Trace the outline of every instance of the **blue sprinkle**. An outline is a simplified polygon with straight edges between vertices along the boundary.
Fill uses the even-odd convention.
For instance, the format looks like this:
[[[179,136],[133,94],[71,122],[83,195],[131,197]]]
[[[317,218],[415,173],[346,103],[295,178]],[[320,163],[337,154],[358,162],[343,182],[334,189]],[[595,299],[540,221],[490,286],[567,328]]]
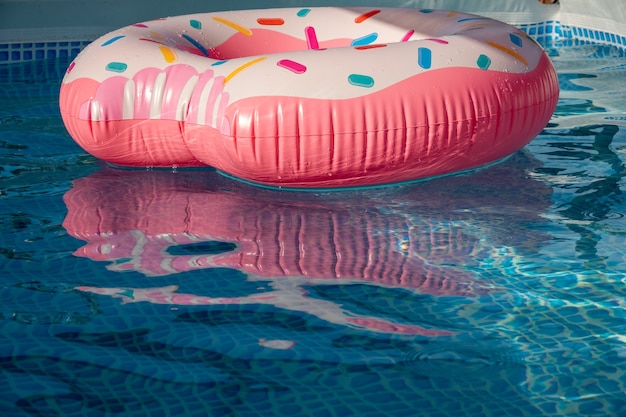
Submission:
[[[191,24],[189,25],[195,29],[199,29],[198,30],[202,29],[202,24],[200,21],[193,19],[191,19],[189,23]]]
[[[210,65],[213,66],[218,66],[223,64],[229,61],[227,60],[219,60],[221,61],[214,62],[214,63]]]
[[[426,69],[430,69],[432,65],[432,51],[428,48],[424,47],[420,47],[419,49],[418,47],[418,65],[423,68]]]
[[[206,56],[208,57],[209,53],[207,49],[201,44],[197,41],[188,35],[186,34],[182,34],[182,37],[188,41],[192,44],[198,49]]]
[[[367,45],[373,43],[378,37],[378,33],[374,32],[367,35],[355,39],[351,42],[351,46],[358,46]]]
[[[127,63],[117,62],[111,62],[106,65],[106,69],[107,71],[116,72],[120,73],[126,71],[127,67]]]
[[[435,10],[429,9],[421,9],[420,12],[422,13],[429,14],[427,13],[431,13]]]
[[[304,17],[310,13],[311,9],[305,8],[303,9],[302,9],[297,12],[297,16],[300,17]]]
[[[371,77],[366,75],[358,74],[350,74],[348,77],[348,82],[352,85],[362,87],[371,88],[374,84],[374,79]]]
[[[124,35],[118,35],[104,42],[101,46],[107,46],[111,44],[116,41],[125,37]]]
[[[509,36],[512,43],[519,47],[522,47],[522,39],[516,35],[514,34],[510,34],[510,36]]]

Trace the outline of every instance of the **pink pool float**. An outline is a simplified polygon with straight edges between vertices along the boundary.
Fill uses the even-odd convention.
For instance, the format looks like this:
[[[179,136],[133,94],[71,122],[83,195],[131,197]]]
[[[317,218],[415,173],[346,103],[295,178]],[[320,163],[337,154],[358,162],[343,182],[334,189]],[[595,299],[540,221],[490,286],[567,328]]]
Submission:
[[[535,41],[515,27],[481,16],[431,9],[321,7],[250,10],[185,15],[140,23],[114,31],[91,43],[69,66],[60,90],[60,108],[65,125],[76,142],[94,156],[120,166],[155,167],[211,166],[229,175],[259,184],[287,187],[339,187],[383,184],[443,175],[475,168],[500,160],[525,146],[546,126],[556,106],[559,93],[558,77],[546,53]]]

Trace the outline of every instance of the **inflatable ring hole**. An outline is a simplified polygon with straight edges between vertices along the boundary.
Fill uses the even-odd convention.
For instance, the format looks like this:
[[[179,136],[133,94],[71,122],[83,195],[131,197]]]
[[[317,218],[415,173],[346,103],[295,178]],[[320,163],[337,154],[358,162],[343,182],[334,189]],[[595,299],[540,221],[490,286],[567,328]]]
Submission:
[[[174,50],[181,50],[220,61],[256,56],[348,47],[363,49],[391,44],[428,39],[437,40],[442,37],[460,35],[467,31],[480,29],[493,20],[480,16],[472,17],[461,23],[454,20],[442,24],[441,20],[434,19],[423,22],[417,28],[411,14],[394,13],[393,18],[379,9],[363,10],[356,8],[339,8],[333,11],[333,24],[323,25],[305,20],[306,14],[296,21],[280,17],[280,12],[272,9],[265,11],[258,11],[260,17],[253,19],[236,12],[225,13],[212,16],[209,22],[202,23],[198,20],[192,19],[188,22],[191,29],[180,30],[180,25],[174,25],[179,29],[172,33],[155,33],[155,40]],[[351,22],[362,27],[361,31],[356,32],[345,22]],[[415,12],[428,16],[435,11],[428,9],[421,9]],[[448,12],[452,17],[457,12]],[[227,37],[226,43],[219,41]]]
[[[203,241],[205,242],[200,242],[181,245],[171,246],[167,249],[167,253],[173,256],[202,255],[217,255],[235,250],[238,247],[234,243],[218,241]]]

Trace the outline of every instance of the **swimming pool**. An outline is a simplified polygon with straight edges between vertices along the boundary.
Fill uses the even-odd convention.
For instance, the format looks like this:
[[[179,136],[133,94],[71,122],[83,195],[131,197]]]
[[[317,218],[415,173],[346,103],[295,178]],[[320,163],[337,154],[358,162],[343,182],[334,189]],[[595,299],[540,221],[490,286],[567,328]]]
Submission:
[[[243,184],[210,170],[122,170],[105,166],[79,149],[66,133],[58,112],[58,85],[72,55],[0,65],[0,270],[2,277],[0,312],[0,408],[6,416],[617,416],[626,414],[626,264],[624,260],[626,147],[625,52],[620,36],[552,24],[524,27],[537,36],[564,30],[573,36],[542,39],[557,68],[562,91],[559,106],[550,124],[529,146],[502,163],[475,173],[412,184],[337,192],[281,192]]]

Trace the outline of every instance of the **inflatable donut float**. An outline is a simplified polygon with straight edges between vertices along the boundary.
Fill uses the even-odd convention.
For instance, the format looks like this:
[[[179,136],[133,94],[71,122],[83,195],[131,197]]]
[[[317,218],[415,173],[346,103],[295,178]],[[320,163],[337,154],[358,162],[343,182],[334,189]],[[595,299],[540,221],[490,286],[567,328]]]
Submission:
[[[69,66],[60,90],[61,115],[69,132],[79,145],[96,157],[120,166],[157,167],[211,166],[227,174],[255,183],[285,187],[336,187],[372,185],[420,179],[473,169],[502,159],[525,146],[546,126],[557,104],[559,88],[556,72],[544,50],[522,31],[504,23],[476,15],[429,9],[320,7],[250,10],[185,15],[140,23],[107,34],[86,47]]]

